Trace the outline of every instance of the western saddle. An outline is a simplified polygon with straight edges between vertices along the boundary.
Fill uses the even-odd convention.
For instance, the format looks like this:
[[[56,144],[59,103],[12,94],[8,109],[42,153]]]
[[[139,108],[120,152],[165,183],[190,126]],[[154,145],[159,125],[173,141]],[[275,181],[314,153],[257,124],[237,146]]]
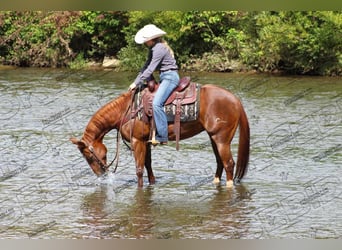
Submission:
[[[180,126],[182,111],[182,105],[199,105],[196,103],[199,90],[198,92],[199,84],[192,82],[190,77],[184,77],[180,79],[178,87],[174,90],[168,98],[164,106],[173,106],[169,109],[174,111],[174,114],[172,115],[170,120],[168,115],[168,122],[174,122],[174,131],[176,138],[176,149],[179,150],[180,130]],[[140,120],[151,124],[152,130],[151,128],[152,134],[150,135],[153,141],[155,134],[155,126],[153,116],[153,109],[152,105],[153,99],[157,90],[159,86],[155,80],[150,80],[152,81],[147,82],[147,87],[140,92],[140,93],[136,95],[133,107],[138,107],[136,108],[132,108],[132,117],[138,116]],[[193,120],[197,119],[198,113],[198,108],[195,108],[196,118],[192,117]],[[184,121],[185,119],[181,120]]]

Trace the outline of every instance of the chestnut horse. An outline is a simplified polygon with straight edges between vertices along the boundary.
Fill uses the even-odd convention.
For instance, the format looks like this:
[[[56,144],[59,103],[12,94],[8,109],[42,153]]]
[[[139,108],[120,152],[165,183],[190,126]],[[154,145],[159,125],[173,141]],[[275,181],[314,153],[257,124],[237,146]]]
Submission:
[[[234,180],[238,181],[246,175],[248,165],[250,145],[250,134],[249,123],[243,107],[239,99],[226,89],[213,85],[201,85],[200,92],[200,102],[199,115],[197,120],[188,122],[182,122],[180,129],[180,140],[192,137],[205,130],[209,135],[214,153],[216,158],[217,166],[214,183],[220,183],[223,170],[225,168],[227,186],[233,186],[234,167],[235,163],[232,156],[231,149],[231,142],[239,125],[239,136],[238,155]],[[108,169],[106,154],[107,154],[107,149],[103,142],[103,138],[110,130],[115,129],[119,131],[123,139],[130,142],[135,159],[138,187],[143,187],[143,177],[144,167],[146,167],[149,183],[154,185],[155,179],[152,169],[151,160],[151,144],[148,142],[150,134],[150,125],[136,118],[132,119],[127,118],[131,113],[126,111],[130,108],[132,97],[135,91],[129,91],[121,95],[117,98],[106,104],[97,111],[90,120],[85,130],[81,140],[74,138],[70,138],[72,143],[76,144],[95,174],[99,176],[103,175]],[[169,140],[175,140],[174,128],[173,124],[168,124]]]

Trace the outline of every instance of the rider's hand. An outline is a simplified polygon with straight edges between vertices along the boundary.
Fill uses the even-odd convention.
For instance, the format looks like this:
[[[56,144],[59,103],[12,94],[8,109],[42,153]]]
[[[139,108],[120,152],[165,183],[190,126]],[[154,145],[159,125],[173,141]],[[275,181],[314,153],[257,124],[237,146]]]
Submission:
[[[129,87],[128,91],[129,89],[130,91],[136,88],[136,84],[133,82]]]

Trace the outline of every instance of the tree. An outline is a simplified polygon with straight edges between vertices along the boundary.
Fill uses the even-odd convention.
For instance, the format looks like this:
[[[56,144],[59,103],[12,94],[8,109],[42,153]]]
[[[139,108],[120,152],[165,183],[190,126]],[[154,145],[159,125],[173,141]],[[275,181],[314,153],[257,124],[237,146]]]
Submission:
[[[237,11],[75,11],[53,11],[49,12],[35,11],[0,11],[0,61],[5,64],[24,66],[53,67],[83,67],[88,60],[101,62],[105,56],[118,57],[122,63],[122,70],[138,70],[146,59],[146,47],[135,44],[134,37],[137,31],[146,24],[153,23],[167,32],[166,40],[174,50],[178,62],[183,70],[226,71],[251,69],[263,72],[270,72],[279,71],[296,74],[341,75],[342,61],[342,16],[341,11],[257,11],[253,12]]]
[[[341,50],[342,40],[341,27],[342,17],[339,12],[330,12],[326,11],[318,12],[311,11],[307,12],[282,11],[280,12],[260,12],[255,15],[255,23],[256,31],[254,40],[252,33],[250,50],[251,56],[247,58],[246,63],[253,66],[262,71],[283,70],[288,73],[305,74],[337,74],[341,73]]]

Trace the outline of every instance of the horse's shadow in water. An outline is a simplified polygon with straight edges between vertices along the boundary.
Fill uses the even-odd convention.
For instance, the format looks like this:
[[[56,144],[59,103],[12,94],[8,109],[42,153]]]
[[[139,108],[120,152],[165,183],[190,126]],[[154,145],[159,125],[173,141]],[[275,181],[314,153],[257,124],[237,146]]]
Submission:
[[[82,209],[84,213],[84,218],[83,223],[94,229],[89,236],[91,238],[129,238],[166,239],[189,238],[187,231],[198,231],[198,235],[192,234],[191,238],[203,238],[209,235],[218,238],[241,238],[248,229],[248,224],[246,204],[253,199],[253,193],[240,183],[232,188],[217,186],[212,198],[200,199],[187,199],[186,195],[181,194],[168,198],[159,199],[155,186],[148,186],[143,189],[139,189],[129,190],[127,195],[121,193],[121,197],[116,196],[112,186],[101,185],[92,193],[83,197]],[[163,191],[157,187],[159,192]]]

